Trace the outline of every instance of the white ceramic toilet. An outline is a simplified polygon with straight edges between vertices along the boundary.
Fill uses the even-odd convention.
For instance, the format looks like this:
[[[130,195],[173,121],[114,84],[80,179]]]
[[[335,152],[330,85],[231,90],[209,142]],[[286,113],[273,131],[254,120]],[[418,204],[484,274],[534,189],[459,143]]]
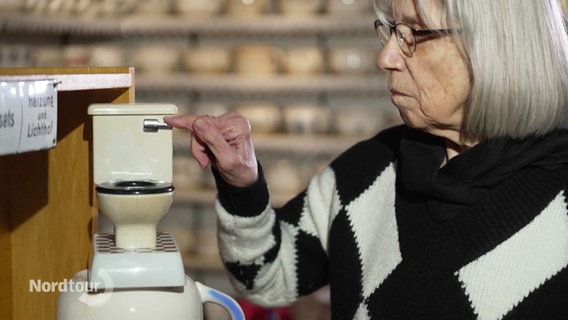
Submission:
[[[92,104],[87,111],[93,118],[93,171],[99,210],[114,224],[116,247],[126,249],[154,248],[156,245],[157,225],[167,213],[172,203],[174,190],[172,183],[172,129],[163,123],[163,117],[177,113],[177,106],[170,104],[152,104]]]
[[[163,116],[177,113],[177,108],[170,104],[94,104],[89,107],[88,112],[93,118],[93,173],[99,209],[115,225],[115,234],[95,233],[93,237],[93,251],[90,268],[77,272],[69,283],[82,284],[77,289],[65,290],[59,294],[56,318],[60,320],[104,320],[108,319],[141,320],[159,319],[182,320],[203,320],[203,304],[208,301],[224,307],[232,320],[244,320],[244,315],[238,303],[228,295],[194,281],[186,275],[182,258],[172,235],[167,232],[156,233],[156,226],[166,214],[173,200],[172,172],[173,163],[172,158],[173,146],[171,128],[163,122]]]

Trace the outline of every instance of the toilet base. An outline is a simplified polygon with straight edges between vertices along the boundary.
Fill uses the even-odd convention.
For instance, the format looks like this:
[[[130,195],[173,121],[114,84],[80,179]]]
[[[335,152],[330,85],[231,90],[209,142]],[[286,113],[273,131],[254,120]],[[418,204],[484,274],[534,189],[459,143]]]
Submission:
[[[115,234],[95,234],[93,244],[94,251],[89,276],[89,283],[96,284],[98,289],[122,288],[179,287],[183,287],[185,282],[185,271],[181,255],[171,234],[166,232],[159,232],[156,238],[156,247],[151,249],[125,249],[116,247]]]

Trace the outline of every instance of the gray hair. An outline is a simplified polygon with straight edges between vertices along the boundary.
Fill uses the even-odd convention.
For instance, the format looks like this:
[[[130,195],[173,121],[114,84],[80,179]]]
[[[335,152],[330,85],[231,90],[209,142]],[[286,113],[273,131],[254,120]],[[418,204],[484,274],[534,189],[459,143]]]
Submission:
[[[431,29],[433,21],[428,21],[424,11],[427,4],[437,4],[443,11],[444,27],[455,28],[461,30],[453,35],[458,46],[469,64],[472,83],[472,90],[466,106],[463,130],[464,135],[484,139],[507,136],[517,138],[544,134],[556,128],[568,128],[568,37],[560,3],[556,0],[413,0],[419,13],[427,27]],[[375,9],[379,18],[393,22],[391,6],[393,0],[375,0]]]

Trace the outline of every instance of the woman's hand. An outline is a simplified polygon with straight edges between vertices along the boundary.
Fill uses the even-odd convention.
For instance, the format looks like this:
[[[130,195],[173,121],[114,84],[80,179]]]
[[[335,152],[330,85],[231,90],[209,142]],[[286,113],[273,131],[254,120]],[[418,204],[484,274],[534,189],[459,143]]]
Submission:
[[[189,130],[192,136],[190,146],[192,154],[203,170],[209,165],[217,169],[221,176],[228,184],[238,187],[250,186],[257,180],[258,172],[257,162],[251,138],[251,128],[247,119],[236,113],[228,113],[218,116],[211,116],[185,115],[165,117],[164,121],[171,126]]]

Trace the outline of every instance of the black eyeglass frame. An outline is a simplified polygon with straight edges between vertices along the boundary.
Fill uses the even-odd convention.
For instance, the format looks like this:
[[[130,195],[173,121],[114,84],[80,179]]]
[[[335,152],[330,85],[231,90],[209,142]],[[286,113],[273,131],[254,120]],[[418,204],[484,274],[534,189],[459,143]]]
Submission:
[[[456,31],[456,29],[424,29],[418,30],[413,28],[405,23],[399,23],[392,25],[386,24],[379,19],[374,20],[374,27],[376,32],[379,33],[379,27],[386,26],[390,29],[390,35],[398,33],[396,31],[399,25],[403,25],[407,27],[411,30],[413,37],[413,42],[409,54],[413,54],[416,49],[417,38],[425,37],[438,34],[441,35],[447,35],[452,33]],[[400,48],[400,42],[397,37],[397,41]]]

